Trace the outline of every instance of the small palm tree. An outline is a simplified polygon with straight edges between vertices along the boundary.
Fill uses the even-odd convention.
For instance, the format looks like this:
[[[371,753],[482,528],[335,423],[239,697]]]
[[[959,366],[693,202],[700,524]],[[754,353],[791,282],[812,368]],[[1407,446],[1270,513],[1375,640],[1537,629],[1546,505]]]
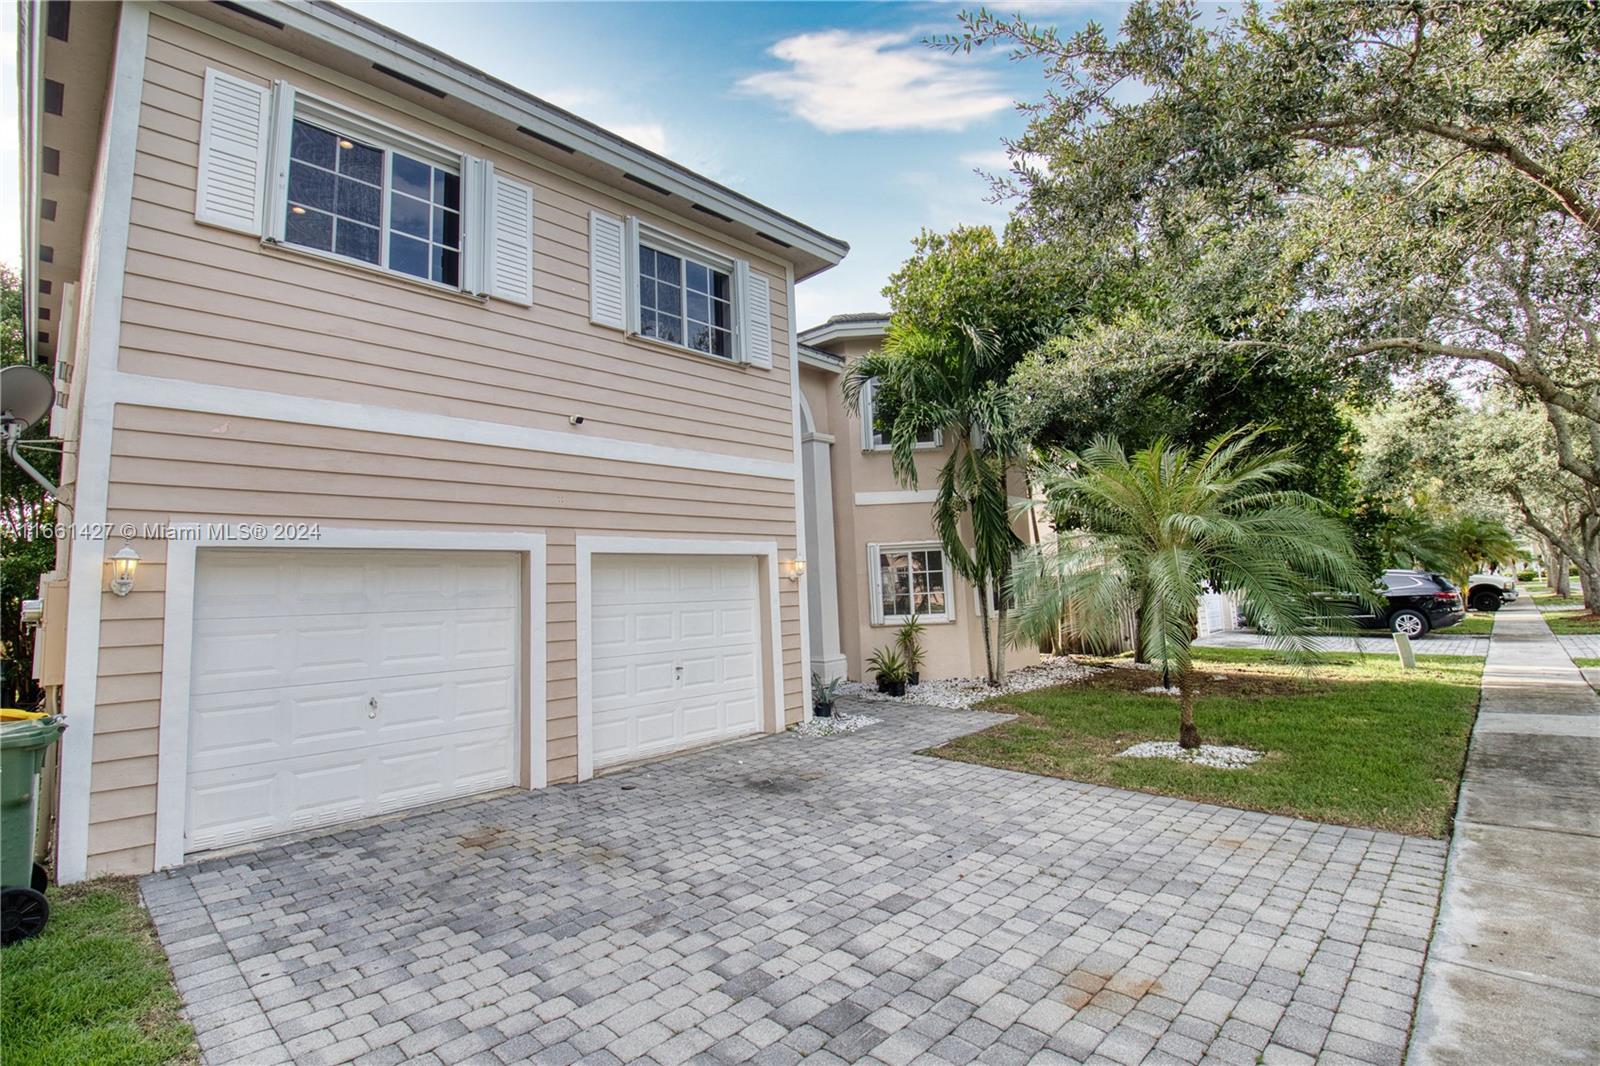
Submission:
[[[1346,530],[1317,498],[1273,487],[1299,467],[1284,450],[1252,450],[1262,431],[1240,430],[1217,435],[1199,453],[1159,440],[1130,458],[1115,440],[1101,438],[1085,451],[1042,463],[1041,480],[1059,536],[1056,542],[1031,549],[1021,556],[1011,578],[1016,604],[1010,636],[1015,643],[1036,642],[1067,622],[1092,646],[1111,647],[1130,608],[1145,659],[1160,668],[1164,687],[1178,684],[1181,706],[1179,744],[1191,750],[1201,743],[1194,721],[1191,658],[1199,597],[1206,587],[1239,595],[1264,632],[1297,659],[1313,651],[1312,636],[1327,629],[1332,616],[1324,592],[1361,590],[1370,582],[1356,558]]]
[[[953,445],[939,472],[932,514],[934,527],[953,570],[977,587],[983,604],[990,603],[990,593],[1007,579],[1014,554],[1022,542],[1012,528],[1006,480],[1021,458],[1004,381],[1010,365],[990,334],[971,326],[961,326],[956,343],[897,320],[892,323],[881,350],[861,357],[847,368],[843,385],[846,403],[855,406],[866,383],[874,381],[874,401],[890,443],[893,468],[902,486],[917,488],[916,451],[919,441],[935,430],[946,435]],[[984,637],[988,682],[995,685],[1004,672],[1003,641],[991,640],[988,610],[978,612]],[[1001,602],[998,621],[1004,630],[1006,606]]]

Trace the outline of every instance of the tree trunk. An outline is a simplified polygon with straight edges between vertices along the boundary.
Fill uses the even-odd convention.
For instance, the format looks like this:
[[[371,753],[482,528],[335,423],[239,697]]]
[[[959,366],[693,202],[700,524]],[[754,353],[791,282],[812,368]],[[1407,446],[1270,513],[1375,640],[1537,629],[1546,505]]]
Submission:
[[[997,611],[996,641],[995,650],[997,679],[1003,683],[1006,671],[1005,662],[1006,630],[1006,609],[1003,596]]]
[[[1133,651],[1135,663],[1144,664],[1149,662],[1145,650],[1143,638],[1144,634],[1144,622],[1142,609],[1135,608],[1134,615],[1134,644]]]
[[[1564,597],[1570,595],[1570,580],[1568,564],[1563,554],[1557,549],[1551,547],[1546,556],[1549,588],[1557,595]]]
[[[1194,721],[1194,694],[1190,676],[1186,674],[1179,679],[1180,724],[1179,739],[1180,747],[1186,750],[1195,750],[1201,746],[1201,739]]]
[[[981,605],[979,612],[984,647],[987,683],[991,686],[997,685],[995,665],[991,643],[991,630],[988,607],[988,583],[980,580],[978,584]]]
[[[1585,612],[1592,615],[1600,613],[1600,537],[1590,535],[1583,538],[1582,546],[1585,550],[1585,557],[1576,561],[1580,571],[1581,591]],[[1585,521],[1586,532],[1595,529],[1597,523]]]

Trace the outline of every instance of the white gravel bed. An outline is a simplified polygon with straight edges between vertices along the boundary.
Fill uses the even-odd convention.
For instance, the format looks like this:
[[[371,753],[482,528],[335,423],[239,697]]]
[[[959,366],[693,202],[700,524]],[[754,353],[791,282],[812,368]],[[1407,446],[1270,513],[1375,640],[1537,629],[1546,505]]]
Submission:
[[[908,688],[905,697],[894,697],[879,693],[875,685],[847,681],[839,687],[839,696],[866,701],[924,705],[956,710],[967,709],[979,702],[997,696],[1076,682],[1092,674],[1093,670],[1066,657],[1057,657],[1038,664],[1010,671],[999,686],[990,687],[982,678],[966,678],[926,681]]]
[[[1234,769],[1247,767],[1259,760],[1264,753],[1242,747],[1203,745],[1197,750],[1185,750],[1176,741],[1158,742],[1153,741],[1137,744],[1119,753],[1117,757],[1142,758],[1166,758],[1216,768]]]
[[[844,714],[837,711],[830,717],[815,717],[799,723],[792,729],[797,736],[809,738],[848,734],[879,723],[881,719],[866,715],[856,715]]]

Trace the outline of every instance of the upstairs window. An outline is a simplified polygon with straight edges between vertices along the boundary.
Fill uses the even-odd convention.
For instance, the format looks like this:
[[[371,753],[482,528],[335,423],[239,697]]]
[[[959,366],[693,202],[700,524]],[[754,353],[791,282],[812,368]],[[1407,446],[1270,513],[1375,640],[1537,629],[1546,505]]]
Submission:
[[[639,335],[728,359],[733,359],[732,290],[730,271],[655,247],[641,241],[639,248]]]
[[[457,288],[461,281],[461,184],[458,169],[421,159],[297,118],[292,125],[285,242]]]
[[[877,413],[875,401],[876,383],[875,379],[866,383],[861,396],[866,451],[887,450],[893,446],[888,426],[881,421]],[[942,445],[942,434],[937,428],[918,434],[916,448],[936,448]]]

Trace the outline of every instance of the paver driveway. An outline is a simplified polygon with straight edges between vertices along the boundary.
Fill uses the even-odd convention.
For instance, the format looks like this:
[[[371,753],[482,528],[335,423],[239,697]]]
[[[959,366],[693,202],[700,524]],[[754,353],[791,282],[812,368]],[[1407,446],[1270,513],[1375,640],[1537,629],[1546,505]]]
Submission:
[[[786,734],[685,756],[575,786],[512,794],[147,877],[143,887],[208,1062],[720,1062],[1258,1062],[1400,1062],[1443,871],[1442,843],[1282,818],[938,760],[914,751],[994,722],[985,713],[873,706],[884,723],[850,736],[804,740]]]

